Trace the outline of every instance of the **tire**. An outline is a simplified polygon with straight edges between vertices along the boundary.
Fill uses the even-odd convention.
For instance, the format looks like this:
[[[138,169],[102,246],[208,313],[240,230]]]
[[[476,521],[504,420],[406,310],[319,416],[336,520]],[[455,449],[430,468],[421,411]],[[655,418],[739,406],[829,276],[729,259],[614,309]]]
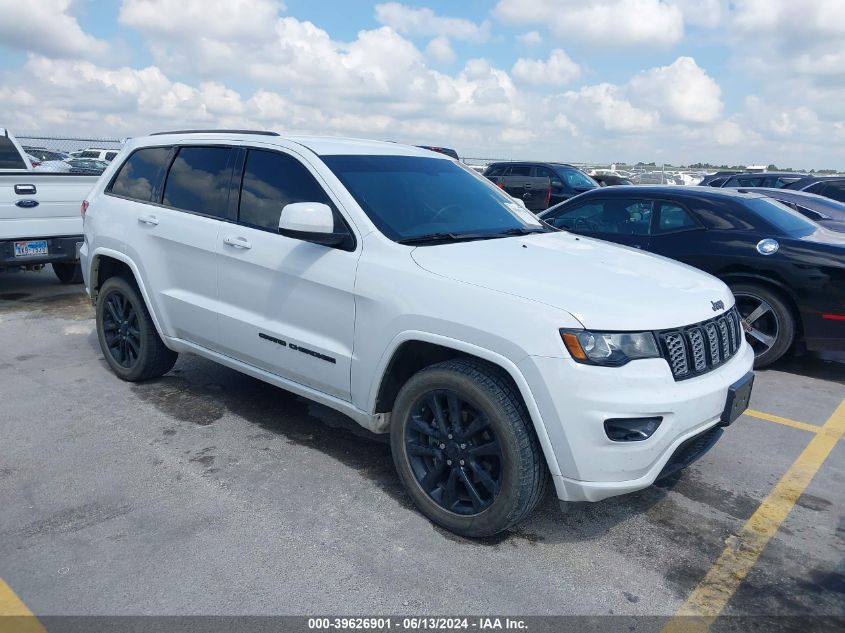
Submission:
[[[745,336],[755,353],[754,368],[761,368],[771,365],[782,357],[791,347],[795,338],[795,320],[792,311],[780,294],[762,285],[750,283],[738,283],[730,286],[736,300],[738,309],[743,319],[752,330],[746,330]],[[748,322],[749,317],[754,320]]]
[[[72,263],[62,262],[54,262],[51,265],[56,276],[62,284],[78,284],[83,282],[81,266],[79,262]]]
[[[391,446],[394,461],[399,477],[418,509],[433,522],[457,534],[467,537],[489,536],[510,528],[528,516],[542,499],[548,480],[548,470],[528,413],[514,386],[493,365],[467,360],[450,360],[423,369],[409,379],[399,392],[392,415]],[[437,423],[436,402],[440,402],[441,424]]]
[[[96,321],[98,338],[106,361],[117,376],[123,380],[133,382],[159,377],[168,372],[175,364],[178,354],[165,346],[158,334],[135,284],[121,277],[110,277],[101,287],[97,297],[96,310]]]

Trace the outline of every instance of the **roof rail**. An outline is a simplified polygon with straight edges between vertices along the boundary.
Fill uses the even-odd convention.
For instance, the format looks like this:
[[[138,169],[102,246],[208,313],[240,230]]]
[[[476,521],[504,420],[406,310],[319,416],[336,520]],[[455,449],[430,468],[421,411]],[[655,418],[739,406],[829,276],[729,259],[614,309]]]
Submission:
[[[151,133],[150,136],[177,134],[215,133],[240,134],[249,134],[267,136],[279,136],[278,132],[255,130],[229,129],[196,129],[192,130],[179,130],[160,132]]]

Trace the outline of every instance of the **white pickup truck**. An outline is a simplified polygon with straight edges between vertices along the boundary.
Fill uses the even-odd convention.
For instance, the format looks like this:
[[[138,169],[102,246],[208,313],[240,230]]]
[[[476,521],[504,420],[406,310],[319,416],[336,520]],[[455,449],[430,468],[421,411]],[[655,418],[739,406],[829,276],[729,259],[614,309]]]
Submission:
[[[79,246],[83,240],[80,207],[87,194],[97,182],[97,176],[92,176],[34,171],[30,162],[17,140],[5,128],[0,128],[0,272],[26,270],[39,270],[49,263],[62,283],[82,283],[82,277],[79,265]]]

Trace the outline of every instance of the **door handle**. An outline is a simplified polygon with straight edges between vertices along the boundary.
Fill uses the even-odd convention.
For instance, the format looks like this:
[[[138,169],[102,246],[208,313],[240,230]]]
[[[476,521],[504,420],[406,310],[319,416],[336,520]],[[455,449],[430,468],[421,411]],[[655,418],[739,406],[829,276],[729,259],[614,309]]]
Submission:
[[[144,216],[139,216],[137,220],[141,223],[154,226],[159,224],[159,220],[153,215],[148,215]]]
[[[240,249],[251,249],[251,244],[247,239],[243,237],[236,237],[228,236],[223,239],[224,244]]]

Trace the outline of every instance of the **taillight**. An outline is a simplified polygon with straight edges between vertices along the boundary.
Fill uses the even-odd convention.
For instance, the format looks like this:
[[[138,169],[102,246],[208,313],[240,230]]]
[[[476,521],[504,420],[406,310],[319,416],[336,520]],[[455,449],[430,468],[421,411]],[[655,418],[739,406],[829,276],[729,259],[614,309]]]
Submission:
[[[37,167],[41,165],[41,162],[36,160],[30,159],[30,162],[33,168]]]
[[[497,182],[497,187],[498,187],[503,190],[505,189],[504,183],[500,182],[498,184]]]
[[[551,193],[551,184],[547,190],[546,203],[546,208],[550,207]]]
[[[81,204],[80,211],[81,217],[85,217],[87,211],[89,206],[89,202],[87,200],[83,200]]]

